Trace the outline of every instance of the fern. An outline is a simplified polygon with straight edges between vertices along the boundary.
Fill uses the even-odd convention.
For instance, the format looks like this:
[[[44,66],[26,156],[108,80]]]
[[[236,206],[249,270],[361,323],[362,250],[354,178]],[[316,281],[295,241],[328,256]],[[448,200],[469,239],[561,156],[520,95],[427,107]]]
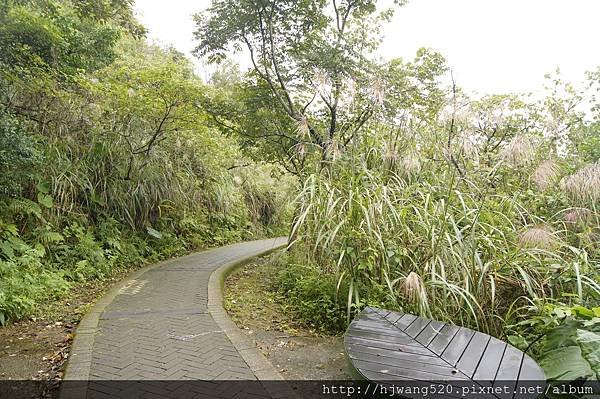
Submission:
[[[9,202],[8,209],[13,215],[30,216],[32,215],[37,217],[38,219],[42,219],[42,212],[40,207],[37,203],[25,198],[17,198],[19,199],[14,199]]]
[[[55,244],[64,242],[64,236],[57,232],[49,230],[39,230],[36,234],[37,241],[41,244],[46,246],[50,244]]]

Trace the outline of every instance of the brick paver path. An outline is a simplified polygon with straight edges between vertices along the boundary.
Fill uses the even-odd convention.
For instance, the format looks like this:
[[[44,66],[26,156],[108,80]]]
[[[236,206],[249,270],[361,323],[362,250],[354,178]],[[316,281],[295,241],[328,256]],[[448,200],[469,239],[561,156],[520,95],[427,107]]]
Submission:
[[[101,396],[121,387],[114,385],[113,380],[255,380],[254,374],[210,314],[207,307],[207,290],[209,278],[212,272],[221,266],[260,254],[285,242],[281,239],[269,239],[232,245],[199,253],[168,261],[144,273],[121,288],[118,294],[100,316],[93,343],[89,376],[89,388]]]

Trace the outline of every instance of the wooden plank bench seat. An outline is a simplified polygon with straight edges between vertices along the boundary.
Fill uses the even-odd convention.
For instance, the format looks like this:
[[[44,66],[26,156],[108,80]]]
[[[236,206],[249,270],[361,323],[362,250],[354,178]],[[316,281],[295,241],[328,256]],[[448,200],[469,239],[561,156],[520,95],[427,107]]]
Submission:
[[[422,386],[434,384],[455,387],[454,394],[447,392],[437,397],[465,397],[513,399],[535,398],[539,396],[539,389],[544,389],[545,377],[543,371],[532,358],[509,344],[483,333],[474,331],[470,329],[406,314],[368,307],[349,325],[344,341],[346,353],[353,367],[362,378],[378,383],[389,385],[398,381],[405,381],[407,386]],[[398,396],[423,398],[423,393],[405,394]],[[474,396],[464,395],[466,386]]]

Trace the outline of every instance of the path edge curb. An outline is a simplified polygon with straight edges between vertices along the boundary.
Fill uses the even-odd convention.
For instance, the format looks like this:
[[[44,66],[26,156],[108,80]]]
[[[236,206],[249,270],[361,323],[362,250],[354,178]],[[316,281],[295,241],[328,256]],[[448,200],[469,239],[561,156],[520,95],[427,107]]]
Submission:
[[[226,335],[232,344],[246,363],[258,380],[283,381],[284,379],[281,375],[256,346],[254,342],[248,337],[244,335],[242,331],[229,317],[223,306],[223,299],[224,283],[227,277],[240,268],[261,257],[266,256],[284,247],[288,243],[282,243],[257,255],[232,263],[224,265],[213,271],[209,278],[208,287],[208,311],[219,327]]]
[[[58,399],[78,399],[87,397],[95,333],[99,323],[100,317],[108,305],[110,305],[121,289],[131,282],[150,270],[160,267],[179,258],[175,257],[145,266],[129,274],[105,292],[82,318],[75,330],[73,343],[68,358],[58,395]],[[222,306],[223,301],[222,290],[225,278],[238,268],[258,258],[269,254],[288,245],[286,241],[255,255],[223,265],[212,272],[209,278],[208,287],[208,312],[223,331],[247,364],[258,380],[284,380],[281,376],[252,342],[241,334],[241,330],[230,320]],[[235,337],[236,330],[239,335],[247,340],[246,347],[242,346],[242,341]],[[209,248],[195,252],[183,256],[189,256],[210,250],[215,248]]]
[[[97,300],[92,307],[83,317],[75,329],[74,338],[59,391],[59,399],[82,398],[86,398],[91,367],[92,355],[95,334],[98,326],[100,317],[108,305],[110,305],[121,289],[129,283],[149,271],[177,258],[172,258],[145,266],[136,271],[132,272],[109,289]]]

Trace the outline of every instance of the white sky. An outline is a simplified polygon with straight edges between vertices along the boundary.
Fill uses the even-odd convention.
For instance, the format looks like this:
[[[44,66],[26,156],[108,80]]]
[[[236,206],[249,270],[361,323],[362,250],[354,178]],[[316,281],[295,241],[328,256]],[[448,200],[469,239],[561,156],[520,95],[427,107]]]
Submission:
[[[510,92],[534,92],[542,88],[545,73],[553,72],[559,66],[565,79],[577,84],[584,79],[584,72],[600,67],[600,0],[409,0],[409,4],[397,10],[393,21],[386,27],[381,52],[382,58],[400,57],[411,60],[419,47],[429,47],[441,52],[446,58],[459,85],[470,91],[483,94]],[[136,9],[138,17],[149,30],[149,37],[160,43],[173,45],[188,55],[195,45],[192,34],[195,28],[191,15],[206,8],[211,0],[136,0]],[[246,65],[245,60],[240,60],[241,65]]]

